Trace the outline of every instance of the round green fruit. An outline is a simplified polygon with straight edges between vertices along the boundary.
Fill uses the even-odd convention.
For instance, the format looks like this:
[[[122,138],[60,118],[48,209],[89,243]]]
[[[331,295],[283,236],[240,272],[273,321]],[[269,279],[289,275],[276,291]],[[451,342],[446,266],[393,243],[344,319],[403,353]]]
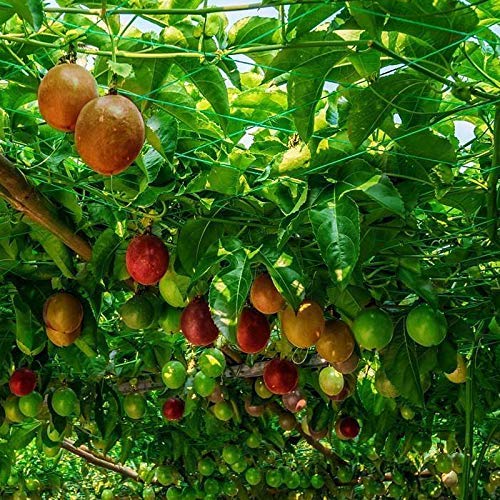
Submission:
[[[344,386],[344,376],[334,368],[329,365],[321,370],[319,377],[319,385],[321,389],[326,395],[330,396],[334,396],[340,393]]]
[[[340,482],[345,483],[346,483],[350,482],[353,478],[354,474],[351,468],[347,467],[340,467],[337,471],[337,476]]]
[[[53,392],[51,404],[53,409],[59,416],[67,417],[71,415],[77,411],[78,407],[78,399],[76,393],[70,388],[66,387],[62,387]]]
[[[14,423],[18,423],[22,422],[25,418],[24,414],[20,411],[19,404],[19,398],[15,396],[11,395],[5,400],[4,405],[5,416],[9,421]]]
[[[411,420],[413,419],[415,415],[415,411],[411,408],[407,406],[402,406],[400,409],[401,416],[406,420]]]
[[[208,377],[216,378],[222,376],[226,367],[226,360],[224,355],[219,349],[213,348],[208,348],[203,351],[198,361],[198,366],[201,371]]]
[[[215,465],[214,461],[210,458],[202,458],[198,463],[198,472],[203,476],[207,477],[212,475],[215,471]]]
[[[278,488],[281,486],[282,482],[282,478],[281,473],[277,470],[271,469],[266,472],[266,482],[270,487],[274,488]]]
[[[22,413],[27,417],[36,417],[39,413],[42,407],[43,403],[43,398],[41,394],[33,390],[29,395],[21,397],[18,402],[19,408]]]
[[[273,396],[273,393],[268,390],[262,378],[258,378],[255,382],[254,387],[255,391],[259,397],[263,399],[267,399]]]
[[[182,309],[177,309],[169,307],[161,312],[158,322],[161,329],[166,333],[171,334],[180,332],[180,320],[182,313]]]
[[[45,455],[49,458],[53,458],[57,457],[59,453],[61,448],[58,446],[48,446],[44,444],[43,447],[43,451]]]
[[[380,350],[387,346],[393,337],[394,326],[390,317],[385,311],[377,308],[371,308],[363,311],[355,318],[351,328],[358,344],[362,347],[369,350],[375,349]]]
[[[288,489],[292,490],[297,489],[300,485],[300,476],[297,471],[292,471],[286,479],[286,485]]]
[[[166,486],[177,483],[179,479],[179,474],[174,467],[162,465],[157,468],[156,472],[156,476],[158,481],[161,485]]]
[[[255,449],[259,447],[262,441],[262,439],[261,435],[256,432],[253,432],[247,437],[246,441],[246,445],[250,448]]]
[[[238,489],[237,485],[233,482],[225,482],[222,487],[222,490],[224,494],[230,497],[235,497],[238,493]]]
[[[183,498],[183,494],[182,490],[176,487],[169,487],[167,491],[166,496],[167,500],[179,500]]]
[[[245,473],[245,478],[248,484],[252,486],[254,486],[260,483],[262,479],[262,475],[259,469],[252,467],[248,469],[247,469]]]
[[[133,393],[125,396],[123,403],[123,407],[126,415],[130,418],[135,420],[140,419],[144,416],[146,409],[146,400],[141,394],[137,393]]]
[[[104,489],[101,494],[101,499],[104,500],[114,500],[115,498],[115,496],[112,490],[110,489]]]
[[[311,481],[311,486],[316,489],[321,489],[324,485],[324,479],[322,476],[322,475],[315,473],[311,478],[310,483]]]
[[[232,465],[233,464],[242,458],[243,455],[241,450],[238,446],[234,445],[225,445],[222,451],[222,456],[224,460],[228,465]]]
[[[162,379],[167,388],[172,389],[178,389],[183,386],[186,380],[187,376],[187,372],[185,366],[179,361],[174,360],[168,362],[163,366],[162,371]]]
[[[213,378],[207,376],[200,370],[194,377],[193,383],[194,391],[199,395],[203,397],[207,397],[212,394],[215,388],[216,384],[216,380]]]
[[[204,488],[204,492],[208,495],[212,495],[217,496],[220,490],[218,480],[213,478],[207,478],[204,482],[203,486]]]
[[[246,461],[243,459],[241,459],[231,465],[232,470],[236,473],[239,474],[243,473],[246,469],[248,465]]]
[[[119,311],[125,325],[131,329],[136,330],[148,328],[154,320],[155,312],[153,306],[146,296],[142,295],[136,295],[122,305]]]
[[[447,323],[443,314],[439,311],[437,311],[427,304],[421,304],[411,310],[406,319],[406,328],[409,335],[415,342],[425,347],[435,346],[441,343],[446,336],[447,330]]]
[[[154,490],[151,486],[148,486],[143,489],[142,496],[143,500],[155,500],[156,496]]]
[[[233,414],[233,409],[231,404],[225,401],[222,401],[217,403],[212,407],[214,415],[218,419],[222,421],[228,421],[232,418]]]

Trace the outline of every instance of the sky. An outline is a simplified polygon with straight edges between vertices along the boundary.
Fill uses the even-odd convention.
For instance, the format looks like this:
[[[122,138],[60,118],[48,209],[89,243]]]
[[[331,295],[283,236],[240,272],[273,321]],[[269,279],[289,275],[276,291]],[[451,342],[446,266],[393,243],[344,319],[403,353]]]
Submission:
[[[230,12],[226,12],[230,27],[239,20],[245,17],[257,15],[261,17],[278,17],[278,11],[274,8],[268,7],[257,10]],[[465,121],[455,121],[455,125],[456,135],[459,140],[460,144],[464,144],[474,139],[474,125]],[[151,31],[158,32],[162,29],[154,24],[139,18],[134,21],[133,26],[142,31],[146,32]],[[241,72],[249,71],[254,64],[252,60],[246,56],[239,54],[237,65]],[[209,2],[209,6],[226,6],[238,4],[237,0],[213,0]],[[132,19],[133,15],[122,15],[120,20],[123,27]],[[47,5],[51,7],[58,7],[56,0],[48,0]],[[334,90],[335,84],[326,83],[325,90],[330,91]]]

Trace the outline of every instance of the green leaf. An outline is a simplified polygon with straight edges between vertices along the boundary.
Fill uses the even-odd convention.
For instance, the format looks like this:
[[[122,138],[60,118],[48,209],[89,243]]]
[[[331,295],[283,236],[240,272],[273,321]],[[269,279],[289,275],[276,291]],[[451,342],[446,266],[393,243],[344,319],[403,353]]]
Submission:
[[[23,449],[27,447],[30,442],[35,438],[38,430],[42,424],[40,421],[36,421],[31,420],[31,421],[24,422],[17,426],[13,430],[9,440],[9,445],[12,449],[17,450]]]
[[[92,258],[88,265],[88,269],[92,272],[98,282],[108,273],[111,263],[120,244],[121,240],[112,229],[106,229],[100,234],[93,247]]]
[[[359,257],[360,245],[360,231],[359,210],[355,202],[346,196],[339,199],[334,193],[331,200],[309,210],[309,216],[313,231],[322,256],[329,269],[332,280],[343,285],[347,284]]]
[[[196,109],[196,102],[187,92],[184,86],[175,79],[172,78],[167,80],[158,95],[158,100],[162,102],[157,104],[157,106],[166,111],[176,118],[186,126],[197,131],[198,113]]]
[[[162,278],[159,283],[159,287],[162,298],[170,305],[177,308],[181,308],[187,305],[187,293],[191,280],[189,277],[180,275],[176,273],[171,269],[169,269]]]
[[[27,220],[26,222],[31,226],[30,234],[33,239],[39,242],[50,257],[61,271],[65,277],[73,278],[73,263],[71,254],[68,248],[61,241],[61,240],[52,233],[38,225],[39,224]]]
[[[423,278],[420,274],[409,268],[401,265],[398,269],[398,277],[403,283],[407,287],[412,290],[432,306],[436,308],[438,307],[438,299],[431,280]]]
[[[225,82],[217,67],[212,65],[202,63],[197,60],[185,58],[180,58],[175,60],[176,64],[185,72],[187,76],[199,90],[211,105],[217,114],[214,116],[218,121],[223,129],[227,129],[228,119],[230,112],[229,103],[227,90]]]
[[[352,320],[362,311],[372,298],[368,291],[362,288],[355,286],[348,286],[343,289],[337,286],[328,288],[328,297],[331,303],[341,315]]]
[[[270,241],[262,246],[258,255],[257,259],[264,263],[270,276],[276,287],[288,303],[296,310],[303,299],[305,293],[304,278],[292,256],[283,251],[278,250],[275,242]]]
[[[455,165],[457,160],[456,152],[454,147],[448,139],[437,135],[430,130],[410,129],[398,138],[394,138],[397,143],[405,150],[406,154],[412,157],[412,160],[429,170],[437,163],[445,163]]]
[[[44,10],[42,0],[4,0],[4,2],[11,5],[14,10],[20,17],[31,25],[35,31],[39,30],[44,20]]]
[[[252,274],[250,268],[250,264],[251,256],[248,251],[241,249],[234,252],[228,248],[226,258],[229,265],[215,276],[211,282],[209,290],[209,304],[214,321],[220,331],[230,342],[235,343],[236,339],[236,328],[239,316],[248,296],[252,282]]]
[[[34,356],[40,353],[44,348],[46,344],[46,335],[40,323],[33,313],[29,306],[16,294],[13,298],[13,302],[16,318],[15,331],[17,344],[20,350],[27,355]]]
[[[414,403],[422,407],[424,406],[424,396],[420,376],[420,371],[415,348],[415,344],[409,337],[403,327],[398,327],[389,345],[385,348],[381,357],[381,363],[389,379],[398,390],[402,396]]]
[[[114,62],[108,59],[107,63],[109,70],[113,73],[125,79],[128,78],[133,78],[134,74],[133,66],[127,63],[122,63]]]
[[[420,76],[409,73],[398,73],[381,78],[367,88],[350,90],[348,96],[351,106],[347,122],[349,139],[356,149],[377,129],[393,110],[397,110],[400,103],[408,118],[421,112],[421,108],[426,111],[427,101],[423,99],[415,100],[415,95],[429,87],[428,82]],[[408,109],[410,98],[414,109]]]
[[[208,219],[192,219],[187,221],[181,229],[177,241],[177,254],[184,270],[190,275],[192,275],[199,261],[211,244],[218,240],[223,233],[223,227],[220,223],[214,222]]]
[[[356,159],[346,163],[335,175],[339,180],[336,189],[337,194],[341,197],[350,192],[355,191],[361,191],[384,208],[401,216],[404,216],[404,204],[400,194],[394,186],[389,178],[373,167],[365,161],[360,159]]]

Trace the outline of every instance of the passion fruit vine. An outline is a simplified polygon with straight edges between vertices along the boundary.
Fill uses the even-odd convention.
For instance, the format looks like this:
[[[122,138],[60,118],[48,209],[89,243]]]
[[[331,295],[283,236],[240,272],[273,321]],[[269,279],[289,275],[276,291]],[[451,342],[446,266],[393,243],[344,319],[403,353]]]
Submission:
[[[118,174],[131,165],[138,155],[145,141],[145,128],[143,119],[139,110],[129,99],[119,95],[107,95],[92,100],[85,105],[79,114],[75,129],[75,144],[78,152],[85,163],[99,174],[108,175]]]
[[[213,343],[216,339],[219,332],[211,316],[208,304],[202,297],[197,297],[190,302],[183,312],[181,318],[181,330],[186,339],[192,344],[198,346],[204,346]]]

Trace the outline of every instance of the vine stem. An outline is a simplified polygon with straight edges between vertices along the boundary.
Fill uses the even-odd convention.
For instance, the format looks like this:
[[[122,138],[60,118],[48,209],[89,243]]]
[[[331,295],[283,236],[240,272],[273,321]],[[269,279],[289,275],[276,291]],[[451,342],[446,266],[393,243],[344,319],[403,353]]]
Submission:
[[[114,9],[112,13],[121,14],[156,15],[202,15],[211,13],[226,12],[232,12],[250,10],[257,10],[262,8],[277,7],[289,5],[304,5],[325,4],[325,0],[304,0],[297,2],[290,0],[282,0],[266,3],[252,3],[236,5],[222,6],[214,6],[197,9],[182,8],[152,9],[120,8]],[[49,7],[44,10],[48,13],[64,13],[88,15],[99,15],[99,9],[87,9],[73,8]]]
[[[493,129],[493,145],[492,168],[487,178],[488,191],[487,214],[490,223],[489,232],[489,236],[492,243],[496,243],[498,226],[497,187],[499,179],[500,167],[500,103],[498,103],[495,109],[495,113]]]
[[[472,350],[472,355],[467,370],[467,374],[465,390],[465,438],[463,475],[462,477],[461,500],[469,500],[470,477],[473,458],[474,424],[474,416],[475,408],[473,394],[475,378],[475,370],[477,358],[479,336],[476,333],[476,338]]]
[[[47,204],[38,192],[15,167],[13,163],[0,153],[0,196],[7,200],[15,209],[23,213],[32,220],[51,232],[57,237],[67,246],[77,253],[83,260],[90,261],[92,257],[92,250],[90,246],[83,238],[78,235],[56,216],[50,209]]]
[[[111,471],[120,474],[126,478],[131,479],[137,482],[143,482],[138,473],[132,468],[118,464],[110,460],[106,457],[101,456],[97,456],[93,453],[85,446],[76,447],[73,442],[65,438],[61,444],[61,448],[62,448],[73,454],[78,456],[91,464]]]
[[[472,489],[473,487],[472,496],[472,500],[477,500],[478,496],[478,485],[479,475],[484,459],[484,457],[493,437],[497,430],[499,424],[495,424],[490,431],[487,438],[484,442],[482,447],[477,459],[474,469],[472,483]]]

